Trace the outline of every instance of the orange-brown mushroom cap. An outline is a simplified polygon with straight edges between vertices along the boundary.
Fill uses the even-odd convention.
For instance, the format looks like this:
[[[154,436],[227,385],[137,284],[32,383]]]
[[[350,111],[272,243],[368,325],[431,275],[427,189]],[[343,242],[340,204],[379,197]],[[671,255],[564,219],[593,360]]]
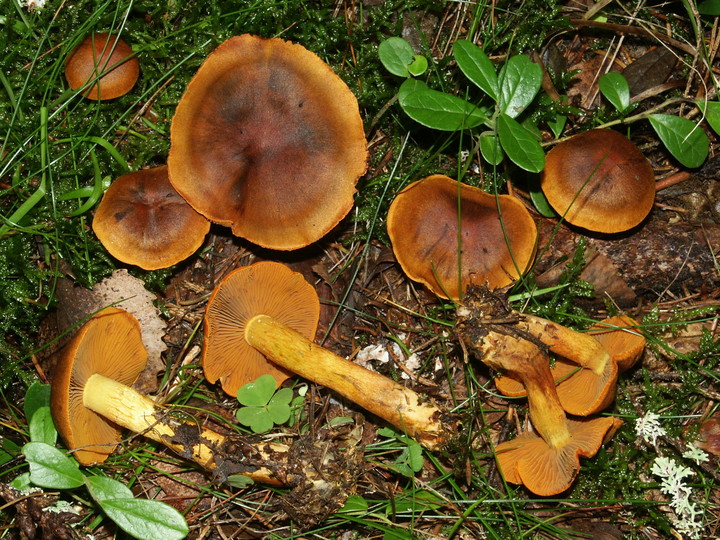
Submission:
[[[246,342],[244,328],[247,321],[257,315],[267,315],[311,340],[315,337],[319,316],[320,306],[316,291],[300,274],[279,263],[271,262],[261,262],[240,268],[231,273],[217,286],[208,302],[205,315],[203,366],[206,377],[212,384],[219,379],[225,392],[234,397],[242,385],[253,381],[263,374],[273,375],[279,385],[290,376],[290,372],[269,362],[264,355]]]
[[[128,44],[117,36],[106,33],[95,33],[86,37],[73,51],[69,56],[65,65],[65,76],[71,88],[75,91],[99,77],[96,83],[83,92],[84,96],[91,99],[102,100],[114,99],[128,93],[136,83],[139,75],[139,61]]]
[[[600,417],[583,419],[568,419],[567,423],[571,436],[567,445],[559,448],[552,448],[536,432],[526,432],[519,435],[514,439],[504,442],[496,446],[496,456],[502,475],[507,482],[515,484],[523,484],[532,492],[541,496],[551,496],[559,494],[569,488],[580,470],[580,457],[591,457],[595,455],[609,432],[616,430],[621,421],[611,417]]]
[[[387,220],[387,228],[397,260],[409,277],[424,284],[440,297],[459,299],[470,284],[487,285],[491,289],[505,286],[513,282],[527,269],[535,254],[537,229],[532,217],[520,201],[506,195],[495,196],[442,175],[433,175],[413,183],[405,188],[396,196],[389,209]]]
[[[638,328],[638,322],[628,316],[623,315],[607,318],[595,324],[589,329],[589,333],[602,344],[605,349],[611,354],[613,361],[617,363],[619,372],[623,372],[633,367],[643,354],[647,341]]]
[[[547,155],[541,181],[542,190],[552,207],[571,224],[593,231],[604,233],[617,233],[631,229],[643,221],[652,208],[655,197],[655,180],[652,167],[647,159],[635,145],[620,133],[607,129],[595,129],[580,134],[555,146]]]
[[[193,207],[212,221],[231,227],[234,234],[266,248],[288,250],[306,246],[321,238],[340,222],[352,207],[356,181],[366,171],[368,152],[356,98],[342,80],[318,56],[299,45],[281,40],[242,35],[227,40],[208,56],[190,83],[179,103],[171,125],[171,146],[168,162],[172,184]]]
[[[178,194],[169,181],[166,166],[125,174],[113,182],[106,192],[93,218],[93,228],[98,238],[112,255],[121,261],[150,270],[169,267],[192,255],[202,244],[210,228],[210,222],[195,210]]]
[[[57,429],[69,449],[77,449],[74,454],[77,460],[84,465],[102,462],[111,454],[121,437],[121,428],[85,407],[83,403],[83,386],[91,375],[99,374],[129,386],[133,384],[146,365],[147,353],[143,345],[140,326],[135,318],[123,310],[115,308],[106,308],[92,317],[78,332],[64,350],[53,377],[51,393],[51,411]]]

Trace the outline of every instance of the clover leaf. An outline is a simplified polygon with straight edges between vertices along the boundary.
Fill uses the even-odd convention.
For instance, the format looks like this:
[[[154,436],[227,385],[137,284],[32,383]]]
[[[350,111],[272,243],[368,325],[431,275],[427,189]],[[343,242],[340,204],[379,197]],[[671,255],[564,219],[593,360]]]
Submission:
[[[244,385],[238,390],[237,399],[244,406],[237,411],[236,416],[240,423],[249,427],[254,433],[261,433],[271,430],[273,426],[287,423],[291,416],[291,402],[293,398],[293,391],[289,388],[282,388],[276,392],[277,383],[272,375],[262,375],[253,382]]]

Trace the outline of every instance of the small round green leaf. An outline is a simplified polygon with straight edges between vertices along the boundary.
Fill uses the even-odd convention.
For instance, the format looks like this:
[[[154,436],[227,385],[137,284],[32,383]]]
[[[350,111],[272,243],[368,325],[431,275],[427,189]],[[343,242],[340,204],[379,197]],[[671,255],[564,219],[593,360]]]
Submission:
[[[487,115],[480,109],[460,98],[430,89],[412,91],[400,99],[400,105],[409,117],[421,124],[434,129],[446,131],[454,131],[473,128],[487,121]]]
[[[31,442],[24,445],[22,449],[30,468],[30,479],[32,483],[38,486],[54,489],[72,489],[83,485],[84,475],[79,469],[78,463],[53,446],[42,442]]]
[[[380,43],[378,49],[378,53],[380,60],[385,68],[392,74],[402,77],[407,77],[410,75],[408,68],[415,60],[415,55],[411,46],[405,39],[398,37],[392,37]]]
[[[615,108],[620,113],[624,112],[630,105],[630,92],[629,85],[626,78],[622,74],[615,72],[608,72],[599,79],[599,86],[600,90],[605,97]]]
[[[523,169],[535,173],[542,171],[545,163],[545,154],[537,138],[529,131],[519,123],[509,116],[505,114],[500,114],[497,121],[498,133],[502,147],[510,160]]]
[[[423,74],[427,70],[428,66],[428,61],[424,56],[420,55],[414,55],[414,60],[407,68],[410,74],[414,76],[419,76]]]
[[[277,382],[273,376],[266,374],[259,377],[254,381],[243,385],[238,391],[237,398],[240,403],[246,406],[263,406],[267,404],[275,392],[277,386]]]
[[[479,142],[481,153],[484,159],[491,165],[496,165],[500,164],[504,156],[500,144],[499,139],[495,133],[491,132],[485,132],[481,134]]]
[[[107,477],[99,476],[90,476],[85,478],[85,483],[88,490],[95,501],[100,502],[108,499],[125,498],[133,498],[134,495],[130,489],[119,481]]]
[[[709,150],[709,141],[707,135],[700,126],[689,120],[678,116],[663,114],[652,114],[648,118],[652,126],[663,143],[676,159],[686,167],[693,168],[701,166],[707,157]]]
[[[242,475],[232,475],[227,477],[225,483],[231,487],[242,489],[250,486],[254,484],[252,478]]]
[[[279,402],[275,402],[271,400],[267,407],[267,412],[273,423],[278,425],[285,424],[290,419],[291,413],[291,409],[288,403]]]
[[[273,425],[274,425],[272,419],[265,406],[259,407],[243,407],[237,411],[236,416],[239,422],[244,425],[249,427],[255,433],[262,433],[272,429]]]
[[[177,510],[162,502],[153,500],[129,498],[111,498],[98,502],[103,511],[123,530],[139,540],[179,540],[185,537],[189,530],[185,519]]]

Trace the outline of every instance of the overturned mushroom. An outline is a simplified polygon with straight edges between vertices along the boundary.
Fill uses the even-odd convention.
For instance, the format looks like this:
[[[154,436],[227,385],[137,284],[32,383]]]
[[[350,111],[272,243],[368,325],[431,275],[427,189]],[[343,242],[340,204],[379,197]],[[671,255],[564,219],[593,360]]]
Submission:
[[[444,413],[428,399],[378,373],[368,370],[317,345],[306,335],[293,328],[292,321],[298,318],[296,287],[284,285],[293,283],[296,274],[279,263],[262,262],[235,270],[219,284],[208,303],[205,318],[206,325],[204,367],[216,362],[243,372],[248,371],[244,364],[256,361],[241,342],[245,341],[276,365],[333,390],[411,436],[430,449],[438,448],[445,443],[456,427],[449,414]],[[317,313],[319,299],[314,295],[312,312]],[[247,294],[258,298],[250,302],[244,301]],[[308,298],[301,301],[309,304]]]
[[[228,39],[210,54],[189,84],[177,107],[171,126],[171,147],[168,159],[170,178],[174,186],[193,207],[212,221],[231,227],[234,234],[266,248],[288,250],[306,246],[319,239],[339,223],[352,207],[356,181],[365,172],[368,155],[362,122],[355,97],[342,80],[318,56],[301,46],[277,38],[265,39],[249,34]]]
[[[107,100],[119,97],[130,91],[137,81],[139,74],[139,62],[128,44],[117,36],[106,33],[93,33],[85,38],[79,46],[75,48],[66,61],[65,70],[66,79],[73,90],[79,89],[86,85],[90,85],[88,89],[83,91],[83,96],[97,100]]]
[[[169,181],[166,165],[155,168],[141,170],[123,175],[114,181],[106,192],[95,214],[92,226],[99,240],[113,256],[123,262],[149,270],[164,268],[177,264],[191,255],[201,246],[210,228],[210,222],[190,206],[175,190]]]
[[[410,184],[396,196],[388,211],[387,228],[397,260],[410,278],[425,284],[437,295],[444,298],[460,299],[468,285],[473,284],[499,288],[510,284],[524,272],[534,257],[537,230],[532,217],[520,201],[507,195],[495,196],[442,175],[434,175]]]

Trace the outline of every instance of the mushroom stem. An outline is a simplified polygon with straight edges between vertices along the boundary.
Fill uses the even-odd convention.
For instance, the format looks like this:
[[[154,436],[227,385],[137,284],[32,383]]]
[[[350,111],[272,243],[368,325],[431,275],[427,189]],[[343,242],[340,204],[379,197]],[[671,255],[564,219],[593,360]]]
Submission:
[[[200,428],[196,423],[183,422],[169,416],[156,406],[155,402],[126,385],[99,374],[93,374],[88,378],[83,393],[84,406],[105,418],[135,433],[141,433],[146,437],[162,444],[184,457],[192,459],[207,470],[215,470],[220,454],[219,449],[229,442],[229,437],[205,428]],[[271,470],[263,466],[248,467],[248,471],[241,473],[257,482],[274,485],[284,484]],[[277,453],[289,451],[287,445],[268,443],[253,448],[258,453],[258,459],[270,463],[277,462]],[[274,451],[275,457],[270,456]]]
[[[522,382],[527,392],[530,417],[534,427],[546,443],[554,450],[566,446],[571,437],[567,422],[567,417],[560,403],[553,378],[547,361],[538,347],[529,341],[494,332],[490,332],[483,340],[479,348],[483,363],[510,374]]]
[[[547,345],[550,351],[592,371],[599,376],[603,374],[607,363],[611,361],[611,356],[597,339],[588,334],[584,334],[543,318],[526,314],[521,314],[517,327],[528,332]]]
[[[432,450],[443,446],[452,427],[444,422],[446,415],[428,399],[382,375],[364,368],[317,345],[296,331],[278,322],[268,315],[256,315],[248,320],[245,326],[245,338],[247,342],[276,364],[318,384],[328,387],[411,436],[427,448]]]

